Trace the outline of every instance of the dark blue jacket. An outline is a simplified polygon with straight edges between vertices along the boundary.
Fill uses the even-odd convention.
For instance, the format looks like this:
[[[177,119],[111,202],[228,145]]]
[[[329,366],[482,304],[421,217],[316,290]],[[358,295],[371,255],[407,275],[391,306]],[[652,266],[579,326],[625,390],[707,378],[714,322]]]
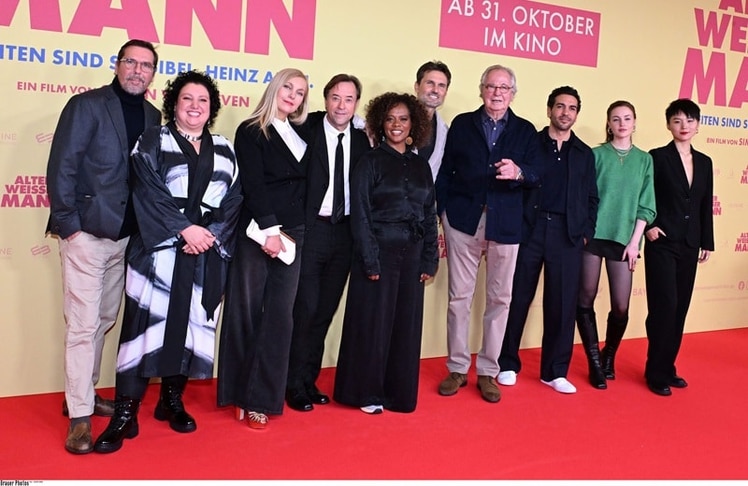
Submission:
[[[539,183],[538,166],[538,145],[537,132],[532,123],[517,116],[509,108],[507,123],[490,153],[481,124],[481,114],[484,109],[483,105],[475,111],[461,114],[452,121],[448,134],[443,158],[436,182],[437,209],[439,216],[446,212],[450,227],[469,235],[475,234],[484,206],[487,214],[486,220],[485,239],[504,244],[517,244],[521,242],[523,213],[523,187],[534,187]],[[524,182],[497,180],[494,164],[503,158],[510,159],[521,168],[524,174]]]

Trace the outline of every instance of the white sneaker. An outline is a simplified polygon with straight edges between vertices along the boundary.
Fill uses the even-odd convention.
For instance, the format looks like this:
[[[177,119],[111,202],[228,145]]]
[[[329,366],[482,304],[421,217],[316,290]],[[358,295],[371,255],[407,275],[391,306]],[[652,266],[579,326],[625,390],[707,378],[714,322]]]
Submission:
[[[517,372],[509,370],[511,371],[501,371],[498,375],[497,380],[499,384],[506,386],[512,386],[516,384],[517,378]]]
[[[370,405],[368,406],[360,407],[360,410],[368,414],[382,414],[383,412],[383,406],[381,405]]]
[[[541,380],[542,383],[547,385],[551,387],[556,391],[561,393],[570,394],[576,393],[576,388],[567,379],[563,377],[559,377],[554,379],[550,381]]]

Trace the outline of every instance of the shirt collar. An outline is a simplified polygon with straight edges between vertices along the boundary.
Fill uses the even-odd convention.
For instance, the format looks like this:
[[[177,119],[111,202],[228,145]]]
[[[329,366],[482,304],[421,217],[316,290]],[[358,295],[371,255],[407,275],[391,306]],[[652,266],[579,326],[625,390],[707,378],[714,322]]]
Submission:
[[[323,118],[323,124],[325,132],[328,137],[337,137],[341,133],[345,134],[345,138],[349,139],[350,135],[350,123],[347,124],[345,130],[341,131],[331,125],[328,119],[326,113]]]

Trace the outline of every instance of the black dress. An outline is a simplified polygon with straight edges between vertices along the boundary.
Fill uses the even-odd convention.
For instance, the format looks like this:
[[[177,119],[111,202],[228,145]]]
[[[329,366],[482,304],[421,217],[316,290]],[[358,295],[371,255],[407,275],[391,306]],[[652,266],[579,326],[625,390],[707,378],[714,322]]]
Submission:
[[[418,385],[423,311],[424,284],[420,282],[420,274],[434,275],[438,266],[437,233],[434,186],[428,162],[413,152],[400,153],[384,144],[362,156],[351,178],[351,224],[355,247],[354,261],[350,279],[333,398],[340,403],[358,407],[377,404],[394,411],[411,412],[416,408]],[[379,281],[369,280],[370,275],[380,275]]]

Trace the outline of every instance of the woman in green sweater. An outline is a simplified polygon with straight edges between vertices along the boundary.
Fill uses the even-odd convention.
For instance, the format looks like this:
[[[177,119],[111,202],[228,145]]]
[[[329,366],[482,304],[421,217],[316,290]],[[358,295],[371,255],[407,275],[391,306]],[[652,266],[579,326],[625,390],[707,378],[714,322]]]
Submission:
[[[600,201],[598,211],[596,228],[593,240],[587,243],[583,256],[577,313],[577,324],[589,364],[590,382],[594,388],[603,389],[607,387],[606,380],[615,379],[614,359],[628,322],[628,311],[632,285],[632,274],[635,270],[645,227],[653,221],[656,215],[652,157],[632,144],[632,135],[635,130],[636,114],[634,106],[626,101],[618,100],[607,108],[606,142],[593,149],[596,163],[596,177]],[[610,294],[611,309],[608,314],[605,346],[600,353],[594,307],[594,301],[597,294],[603,258],[605,262]]]

